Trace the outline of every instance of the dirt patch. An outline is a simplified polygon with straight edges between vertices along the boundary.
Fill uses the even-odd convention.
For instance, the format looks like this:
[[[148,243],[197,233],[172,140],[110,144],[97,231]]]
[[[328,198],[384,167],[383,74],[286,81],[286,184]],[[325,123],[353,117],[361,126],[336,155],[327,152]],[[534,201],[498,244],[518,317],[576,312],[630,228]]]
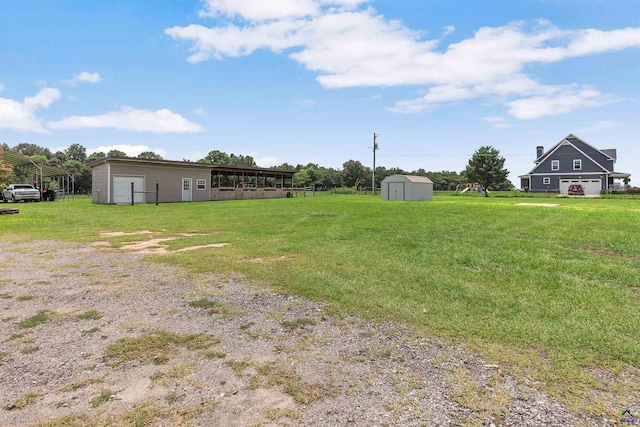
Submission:
[[[211,244],[190,246],[174,250],[170,250],[164,243],[178,240],[184,237],[203,236],[203,234],[191,233],[180,233],[175,236],[156,238],[148,238],[150,239],[125,244],[117,248],[111,248],[111,243],[107,241],[98,241],[93,243],[92,246],[100,248],[105,251],[118,252],[127,252],[147,255],[158,254],[162,254],[191,251],[206,248],[219,248],[229,245],[229,243],[215,243]],[[100,234],[101,237],[114,237],[144,235],[150,235],[157,234],[147,230],[127,233],[119,232],[114,232],[102,231]]]
[[[373,324],[356,317],[335,317],[328,314],[323,305],[241,281],[210,274],[196,275],[171,266],[144,262],[142,254],[130,251],[109,252],[87,245],[78,247],[53,241],[13,244],[0,241],[0,294],[0,408],[0,425],[24,426],[64,419],[55,425],[119,425],[330,426],[515,425],[522,426],[608,425],[606,420],[574,414],[552,399],[505,374],[486,361],[434,337],[426,337],[396,323]],[[52,255],[57,268],[50,268]]]
[[[605,249],[583,249],[581,251],[595,255],[604,256],[621,259],[632,260],[640,260],[640,256],[636,255],[632,255],[616,253]]]
[[[561,204],[545,203],[518,203],[514,205],[517,206],[529,206],[548,207],[559,207],[560,205]]]
[[[144,230],[133,232],[120,232],[118,231],[114,232],[104,230],[100,232],[100,236],[105,237],[119,237],[123,236],[144,235],[153,234],[153,232],[149,230]]]

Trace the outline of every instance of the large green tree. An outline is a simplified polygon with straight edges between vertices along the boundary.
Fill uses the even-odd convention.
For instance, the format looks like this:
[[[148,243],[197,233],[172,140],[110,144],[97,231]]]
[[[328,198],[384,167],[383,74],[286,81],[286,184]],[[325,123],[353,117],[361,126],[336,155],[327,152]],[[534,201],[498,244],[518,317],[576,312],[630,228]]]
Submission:
[[[124,152],[116,149],[112,149],[107,153],[108,157],[127,157],[127,154]]]
[[[80,144],[74,143],[69,148],[65,150],[65,155],[66,153],[67,160],[75,160],[83,163],[87,159],[86,148]]]
[[[147,151],[140,153],[137,157],[141,159],[148,159],[163,160],[162,156],[152,151]]]
[[[202,159],[198,160],[198,163],[225,164],[229,164],[229,157],[227,153],[217,150],[212,150]]]
[[[465,174],[468,180],[481,185],[484,191],[484,195],[488,197],[488,188],[498,187],[504,184],[510,171],[504,168],[505,159],[501,156],[498,150],[491,146],[482,146],[473,154],[466,167]]]
[[[217,150],[212,150],[202,159],[198,160],[198,163],[217,164],[229,165],[252,166],[257,166],[253,158],[254,157],[249,156],[230,154]]]
[[[366,179],[371,177],[371,173],[370,169],[366,168],[360,161],[349,160],[343,164],[342,177],[342,185],[346,187],[354,187],[359,181],[359,185],[365,185],[371,181]]]
[[[103,152],[96,152],[87,157],[86,162],[88,162],[106,157],[108,155]]]
[[[12,148],[11,150],[23,155],[27,156],[42,155],[48,158],[52,155],[51,151],[47,148],[41,147],[35,144],[27,143],[20,143]]]

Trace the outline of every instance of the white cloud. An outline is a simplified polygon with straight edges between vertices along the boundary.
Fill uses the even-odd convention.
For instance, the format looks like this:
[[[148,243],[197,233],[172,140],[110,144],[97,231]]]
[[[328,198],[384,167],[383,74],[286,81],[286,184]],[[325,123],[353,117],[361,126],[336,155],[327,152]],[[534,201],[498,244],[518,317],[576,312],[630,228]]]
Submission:
[[[311,16],[316,16],[320,14],[323,6],[333,9],[347,10],[355,8],[369,0],[262,0],[258,1],[252,0],[203,0],[204,5],[204,9],[200,11],[200,17],[214,17],[225,16],[231,18],[240,18],[250,21],[261,21],[308,17]]]
[[[532,118],[601,105],[608,96],[588,90],[559,91],[556,86],[547,86],[524,73],[528,65],[553,63],[579,57],[640,47],[640,28],[629,28],[606,31],[596,29],[570,30],[561,29],[546,21],[528,22],[515,22],[499,27],[481,27],[472,37],[444,46],[441,39],[426,40],[424,32],[413,31],[400,22],[387,19],[372,8],[367,0],[265,0],[258,2],[251,0],[206,0],[202,17],[228,17],[222,25],[207,27],[202,25],[176,26],[165,30],[166,35],[192,44],[188,61],[195,63],[214,58],[247,56],[260,49],[268,50],[278,54],[285,52],[290,58],[318,74],[317,81],[326,88],[413,86],[428,88],[426,96],[399,101],[389,110],[406,113],[427,110],[449,102],[481,98],[497,99],[508,107],[509,113],[518,118]],[[446,26],[443,37],[455,30],[452,26]],[[553,100],[554,94],[561,97]]]
[[[189,121],[180,115],[167,109],[162,109],[154,111],[148,110],[141,110],[125,106],[117,110],[105,114],[93,116],[71,116],[58,121],[52,121],[47,123],[47,127],[52,129],[61,130],[95,128],[114,128],[120,130],[143,132],[151,132],[159,134],[174,133],[192,133],[201,132],[205,130],[202,126]]]
[[[73,79],[69,79],[62,81],[66,84],[70,86],[75,86],[79,83],[97,83],[103,80],[97,72],[92,73],[84,71],[79,74],[74,75]]]
[[[50,105],[61,97],[61,93],[57,89],[51,88],[43,88],[34,97],[25,97],[22,102],[0,97],[0,128],[5,128],[17,131],[27,131],[47,134],[51,132],[42,126],[42,120],[35,115],[36,111],[49,108]]]
[[[164,158],[166,157],[166,150],[160,148],[152,149],[148,146],[144,145],[137,145],[115,144],[117,145],[100,146],[93,148],[87,148],[87,154],[90,155],[99,152],[108,153],[109,151],[116,150],[123,152],[129,157],[135,157],[141,153],[148,151],[152,151],[158,154]]]
[[[441,103],[459,101],[473,98],[478,95],[471,89],[454,85],[437,86],[431,89],[428,94],[422,97],[410,100],[401,100],[396,102],[395,106],[388,109],[390,111],[407,114],[418,112],[432,108]]]
[[[306,99],[298,101],[298,105],[304,107],[310,107],[315,105],[316,103],[316,101],[312,99]]]
[[[204,0],[204,9],[200,13],[200,17],[214,17],[222,15],[232,17],[241,17],[247,20],[263,20],[280,19],[294,17],[301,17],[318,14],[319,10],[318,4],[312,0],[272,0],[268,1],[242,0]]]
[[[207,117],[207,113],[205,109],[203,107],[199,106],[200,107],[195,108],[193,112],[195,114],[202,117]]]
[[[616,122],[607,120],[604,120],[593,123],[592,125],[585,128],[579,129],[578,133],[585,133],[589,132],[609,129],[620,126],[620,124]]]
[[[526,120],[534,119],[545,116],[561,114],[580,109],[595,107],[611,103],[617,100],[589,87],[569,87],[567,88],[560,88],[556,91],[548,94],[515,100],[508,103],[509,109],[509,114],[519,119]]]
[[[488,116],[490,117],[485,117],[482,119],[492,124],[496,128],[497,128],[501,129],[510,127],[511,126],[507,123],[505,118],[500,116]]]
[[[268,168],[283,163],[276,157],[264,156],[266,157],[255,157],[254,160],[259,167],[263,167]]]

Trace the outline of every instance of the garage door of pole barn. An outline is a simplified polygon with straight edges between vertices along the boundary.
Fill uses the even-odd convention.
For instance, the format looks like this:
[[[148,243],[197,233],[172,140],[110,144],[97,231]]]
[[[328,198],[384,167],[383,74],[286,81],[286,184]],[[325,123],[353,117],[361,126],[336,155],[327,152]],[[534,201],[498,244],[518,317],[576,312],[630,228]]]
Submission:
[[[131,204],[131,183],[134,182],[134,192],[140,192],[144,191],[144,176],[114,176],[113,186],[114,184],[113,199],[113,203],[124,203]],[[134,193],[134,203],[145,203],[145,193]]]

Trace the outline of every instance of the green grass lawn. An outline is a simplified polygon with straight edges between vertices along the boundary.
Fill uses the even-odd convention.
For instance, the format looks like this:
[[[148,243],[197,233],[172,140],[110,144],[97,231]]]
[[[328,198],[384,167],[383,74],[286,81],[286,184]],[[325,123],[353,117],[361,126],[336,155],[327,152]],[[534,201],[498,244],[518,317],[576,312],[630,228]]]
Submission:
[[[97,241],[101,230],[130,232],[149,229],[171,237],[179,233],[201,233],[167,243],[171,249],[228,241],[228,246],[151,257],[155,260],[181,265],[195,271],[234,272],[298,295],[328,302],[335,313],[355,313],[375,319],[401,321],[460,344],[504,366],[506,371],[523,376],[578,409],[606,412],[615,406],[640,402],[639,373],[633,366],[640,366],[640,199],[599,199],[476,197],[437,195],[432,202],[382,202],[379,197],[327,195],[316,193],[316,197],[282,199],[125,206],[94,205],[86,198],[60,202],[19,204],[20,214],[0,216],[0,235],[4,240],[47,239]],[[604,369],[619,380],[607,383],[592,373]],[[127,236],[109,240],[116,245],[146,237]],[[559,203],[559,207],[517,206],[521,203]]]

